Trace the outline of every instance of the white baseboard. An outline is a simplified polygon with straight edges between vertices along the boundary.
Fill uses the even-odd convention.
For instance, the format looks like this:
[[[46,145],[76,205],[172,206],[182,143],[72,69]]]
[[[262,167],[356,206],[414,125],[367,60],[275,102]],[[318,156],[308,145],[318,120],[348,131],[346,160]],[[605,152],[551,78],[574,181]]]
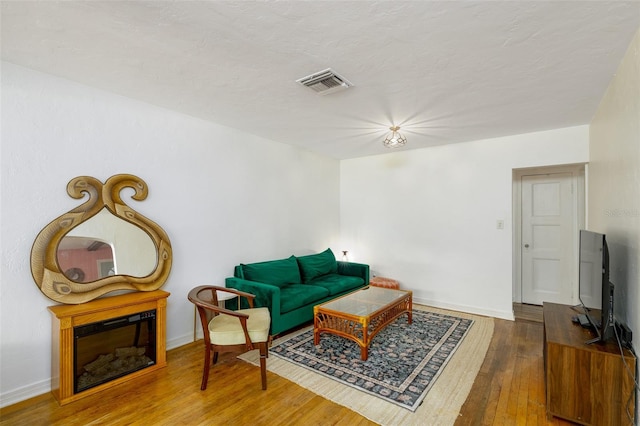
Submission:
[[[413,299],[413,303],[444,309],[479,315],[514,321],[515,319],[512,310],[506,311],[499,311],[486,309],[472,306],[453,304],[435,300],[418,298],[414,297]]]
[[[176,348],[193,342],[194,340],[192,332],[175,338],[166,341],[166,349],[168,350]]]
[[[51,382],[50,378],[45,380],[29,385],[4,393],[0,395],[0,408],[8,406],[28,399],[37,396],[47,393],[51,391]]]

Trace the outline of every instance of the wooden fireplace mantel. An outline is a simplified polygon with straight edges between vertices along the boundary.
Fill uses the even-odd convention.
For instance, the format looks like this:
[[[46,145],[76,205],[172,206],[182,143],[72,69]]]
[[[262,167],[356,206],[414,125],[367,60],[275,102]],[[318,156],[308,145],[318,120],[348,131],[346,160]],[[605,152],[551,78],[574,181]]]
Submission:
[[[48,308],[52,315],[52,373],[51,386],[53,395],[59,403],[63,405],[149,373],[166,366],[166,311],[167,299],[170,293],[160,290],[146,292],[138,292],[97,299],[80,305],[56,305]],[[155,364],[141,370],[135,371],[127,375],[77,393],[74,392],[74,327],[146,311],[156,309],[156,360]]]

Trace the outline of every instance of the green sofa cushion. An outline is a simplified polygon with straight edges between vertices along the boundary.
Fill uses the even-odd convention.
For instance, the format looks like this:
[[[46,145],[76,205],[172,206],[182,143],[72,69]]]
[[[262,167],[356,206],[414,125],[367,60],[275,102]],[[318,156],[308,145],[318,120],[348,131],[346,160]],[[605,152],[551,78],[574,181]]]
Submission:
[[[291,284],[298,284],[302,282],[296,257],[292,256],[286,259],[277,260],[248,264],[242,264],[243,275],[246,280],[261,282],[281,287]]]
[[[331,296],[339,294],[349,290],[358,288],[364,285],[364,278],[353,276],[347,276],[335,274],[327,274],[312,280],[309,284],[326,288]]]
[[[326,298],[330,294],[328,289],[318,286],[314,286],[303,284],[291,284],[281,288],[280,293],[281,306],[280,310],[282,314],[319,300]]]
[[[321,253],[310,255],[297,257],[297,261],[300,267],[302,275],[303,283],[307,283],[320,276],[337,272],[337,262],[335,256],[329,247],[328,249]]]

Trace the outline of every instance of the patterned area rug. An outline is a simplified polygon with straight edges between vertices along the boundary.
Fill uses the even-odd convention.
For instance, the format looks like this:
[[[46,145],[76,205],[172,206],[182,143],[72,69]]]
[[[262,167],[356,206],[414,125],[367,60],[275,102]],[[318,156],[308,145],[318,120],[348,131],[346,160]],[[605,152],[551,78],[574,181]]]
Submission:
[[[485,356],[493,335],[494,323],[493,318],[423,306],[414,302],[414,318],[418,318],[415,311],[442,314],[459,318],[473,320],[473,326],[469,328],[464,338],[448,361],[446,368],[440,368],[438,378],[431,385],[422,402],[414,412],[367,392],[363,391],[293,362],[271,354],[267,360],[267,369],[272,373],[278,374],[286,379],[338,404],[342,405],[381,425],[424,426],[450,426],[454,424],[468,395]],[[257,350],[252,350],[238,357],[257,366],[259,362],[259,354]],[[312,326],[275,340],[271,350],[285,341],[307,332]],[[322,335],[321,342],[325,340],[330,335]],[[379,334],[374,341],[378,340]]]
[[[319,347],[313,344],[313,329],[308,330],[281,343],[272,347],[270,353],[347,385],[410,410],[415,411],[451,358],[473,324],[473,320],[434,312],[414,311],[412,324],[408,324],[406,315],[397,319],[376,335],[371,344],[367,361],[360,360],[360,347],[354,341],[326,333],[321,334]]]

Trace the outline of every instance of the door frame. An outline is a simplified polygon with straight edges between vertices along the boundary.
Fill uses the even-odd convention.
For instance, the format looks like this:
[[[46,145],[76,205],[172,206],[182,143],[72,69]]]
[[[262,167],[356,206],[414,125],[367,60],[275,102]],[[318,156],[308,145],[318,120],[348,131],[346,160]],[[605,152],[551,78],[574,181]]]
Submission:
[[[513,302],[522,304],[522,211],[521,207],[522,197],[522,189],[521,180],[522,176],[539,175],[546,175],[558,173],[570,173],[572,184],[572,199],[574,219],[577,227],[573,230],[574,240],[574,252],[572,280],[572,304],[578,304],[578,270],[577,266],[579,245],[578,240],[579,230],[585,227],[586,200],[585,195],[585,175],[586,163],[516,169],[512,170],[513,208],[513,257],[512,261],[513,265]]]

